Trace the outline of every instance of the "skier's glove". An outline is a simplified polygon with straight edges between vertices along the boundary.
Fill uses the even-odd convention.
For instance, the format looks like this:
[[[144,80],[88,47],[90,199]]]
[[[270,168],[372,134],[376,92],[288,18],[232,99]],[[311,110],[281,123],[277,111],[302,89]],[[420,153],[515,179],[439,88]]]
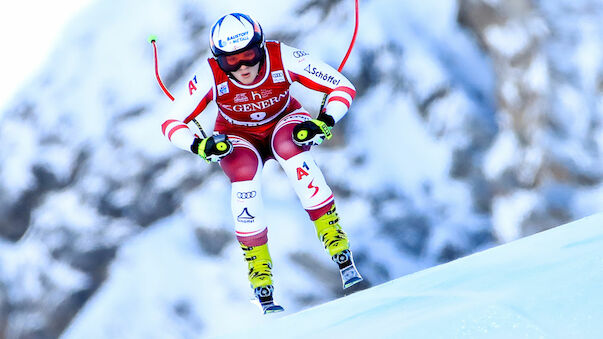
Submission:
[[[295,126],[293,130],[293,140],[296,145],[301,146],[312,146],[319,145],[326,139],[331,139],[332,135],[331,130],[334,124],[333,118],[325,113],[322,113],[315,119],[303,122]]]
[[[191,146],[191,151],[196,154],[200,156],[209,163],[212,162],[217,162],[226,156],[233,152],[233,146],[231,142],[225,134],[220,134],[208,137],[204,139],[196,138]]]

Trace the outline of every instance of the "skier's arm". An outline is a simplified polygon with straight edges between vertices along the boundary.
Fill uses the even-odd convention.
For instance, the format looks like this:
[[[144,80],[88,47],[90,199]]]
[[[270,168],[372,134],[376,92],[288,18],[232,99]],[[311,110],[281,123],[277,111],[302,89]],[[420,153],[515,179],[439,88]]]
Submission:
[[[298,82],[311,89],[328,94],[324,112],[320,112],[319,120],[324,120],[330,128],[343,117],[348,111],[356,93],[355,88],[349,80],[334,68],[323,62],[313,57],[309,53],[302,50],[291,47],[281,43],[281,51],[283,63],[288,79],[292,82]]]
[[[161,126],[163,135],[174,145],[184,150],[192,151],[191,145],[195,142],[196,136],[189,128],[187,124],[199,115],[215,97],[213,82],[213,75],[210,67],[208,63],[204,63],[198,72],[191,77],[180,95],[177,96],[167,117]]]

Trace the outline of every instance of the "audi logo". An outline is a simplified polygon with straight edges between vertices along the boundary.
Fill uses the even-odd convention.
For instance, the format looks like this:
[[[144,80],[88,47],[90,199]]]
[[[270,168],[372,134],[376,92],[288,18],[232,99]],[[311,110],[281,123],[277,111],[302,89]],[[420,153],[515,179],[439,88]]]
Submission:
[[[248,199],[256,197],[257,193],[256,191],[252,191],[248,192],[237,192],[237,198],[242,199]]]
[[[304,51],[301,51],[297,50],[299,51],[294,51],[293,54],[295,58],[300,58],[304,56],[309,55],[308,53]]]

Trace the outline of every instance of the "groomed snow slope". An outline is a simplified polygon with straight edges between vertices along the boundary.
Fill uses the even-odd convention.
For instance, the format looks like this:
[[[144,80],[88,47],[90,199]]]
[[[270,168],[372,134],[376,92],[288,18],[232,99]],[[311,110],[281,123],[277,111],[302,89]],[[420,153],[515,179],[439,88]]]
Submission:
[[[223,336],[219,338],[322,338],[599,338],[603,330],[603,214],[597,214],[565,225],[371,288],[305,311],[264,322],[256,328]]]

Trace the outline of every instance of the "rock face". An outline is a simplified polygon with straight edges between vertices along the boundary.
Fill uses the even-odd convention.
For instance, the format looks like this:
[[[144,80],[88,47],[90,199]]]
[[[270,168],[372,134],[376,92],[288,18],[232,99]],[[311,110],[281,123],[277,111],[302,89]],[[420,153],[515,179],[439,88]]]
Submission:
[[[334,139],[313,151],[335,193],[344,225],[354,242],[357,265],[372,285],[503,242],[512,240],[593,212],[601,178],[603,63],[603,7],[598,1],[494,0],[424,1],[422,6],[389,0],[362,4],[361,28],[354,54],[344,70],[359,90],[352,111],[337,127]],[[228,250],[236,245],[230,226],[229,186],[218,166],[210,166],[164,142],[158,127],[168,104],[156,87],[148,45],[142,43],[148,30],[159,30],[169,43],[161,44],[162,72],[167,86],[176,90],[206,53],[207,26],[223,11],[183,0],[168,5],[138,0],[119,5],[103,0],[69,30],[49,65],[0,117],[0,338],[57,338],[106,280],[112,264],[119,259],[122,246],[167,218],[191,225],[199,256],[223,263],[240,254]],[[311,51],[334,66],[342,58],[335,52],[347,48],[351,16],[347,1],[297,1],[277,9],[261,22],[271,37]],[[302,222],[288,220],[289,230],[271,229],[271,237],[289,244],[284,265],[325,283],[326,293],[302,285],[290,293],[291,309],[306,307],[343,294],[319,252],[303,247],[315,240],[312,232],[295,234]],[[272,178],[265,189],[281,210],[300,209],[281,172],[268,169]],[[178,301],[177,314],[204,314],[187,300]],[[313,93],[298,92],[307,109],[313,110]],[[113,19],[113,25],[94,19],[100,12]],[[150,17],[137,23],[129,13],[144,13]],[[232,290],[238,289],[217,279],[211,283]],[[189,322],[210,327],[213,322],[200,319]],[[300,23],[269,18],[300,17]],[[328,48],[316,47],[328,35]]]
[[[601,59],[600,53],[591,54],[593,44],[600,44],[598,37],[602,24],[596,23],[602,8],[596,1],[561,1],[554,4],[544,1],[515,0],[505,1],[462,0],[460,4],[459,21],[474,33],[483,49],[491,58],[496,75],[497,120],[500,131],[490,152],[492,158],[502,153],[508,153],[503,164],[486,163],[484,167],[493,190],[495,228],[503,241],[530,234],[568,221],[580,216],[576,211],[574,202],[577,190],[597,185],[601,181],[600,159],[600,118],[602,109],[600,97],[601,68],[588,65]],[[517,220],[522,228],[510,232],[503,222],[496,223],[496,206],[500,207],[502,215],[505,206],[519,203],[523,215]],[[585,75],[585,69],[590,69],[591,74]]]

